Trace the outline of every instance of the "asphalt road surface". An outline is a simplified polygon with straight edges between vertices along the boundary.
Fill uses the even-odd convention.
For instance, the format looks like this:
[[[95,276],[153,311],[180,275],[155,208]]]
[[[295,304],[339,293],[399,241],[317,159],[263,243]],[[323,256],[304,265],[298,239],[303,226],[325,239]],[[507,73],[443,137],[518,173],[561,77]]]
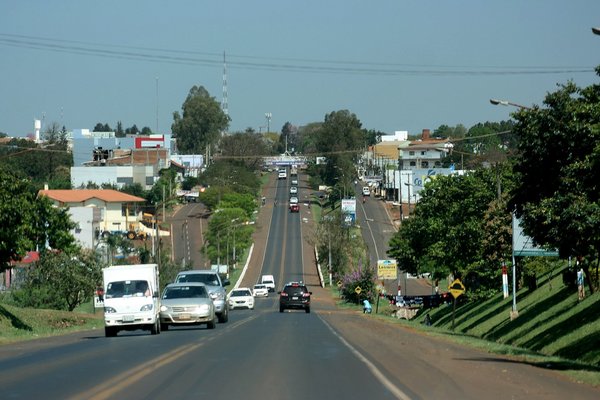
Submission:
[[[287,280],[304,280],[313,292],[312,312],[296,311],[279,312],[277,294],[258,299],[254,310],[236,310],[231,312],[229,322],[218,324],[215,330],[198,327],[173,328],[154,336],[141,331],[119,333],[117,337],[105,338],[102,331],[92,331],[0,347],[0,399],[11,399],[302,399],[599,399],[600,390],[570,381],[555,372],[510,359],[474,350],[354,311],[336,308],[329,296],[319,285],[307,244],[309,225],[305,220],[310,210],[304,204],[299,214],[289,212],[287,206],[289,181],[273,182],[272,190],[278,204],[263,208],[272,212],[262,229],[268,240],[260,254],[261,262],[255,264],[254,276],[264,273],[274,274],[279,288]]]

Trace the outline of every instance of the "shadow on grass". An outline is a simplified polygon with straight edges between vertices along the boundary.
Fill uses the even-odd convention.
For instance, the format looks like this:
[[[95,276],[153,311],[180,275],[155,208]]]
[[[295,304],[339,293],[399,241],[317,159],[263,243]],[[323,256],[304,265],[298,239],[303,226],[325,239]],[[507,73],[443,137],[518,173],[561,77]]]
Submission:
[[[457,358],[457,360],[469,361],[492,362],[523,364],[545,369],[563,371],[573,370],[574,371],[600,372],[600,367],[589,365],[585,365],[578,363],[565,360],[558,361],[554,360],[544,360],[538,361],[522,360],[500,357],[497,358],[493,357],[476,357],[472,358]]]
[[[0,315],[1,315],[6,318],[10,321],[13,327],[20,330],[33,331],[32,327],[24,323],[23,321],[7,310],[4,307],[0,306]]]
[[[502,324],[498,329],[491,330],[488,334],[484,335],[484,338],[493,340],[497,340],[501,338],[507,339],[506,342],[508,343],[512,342],[512,339],[508,339],[510,333],[521,327],[530,323],[540,315],[543,312],[555,305],[563,301],[572,295],[572,291],[567,287],[566,287],[543,300],[532,305],[526,308],[526,312],[521,312],[518,318],[506,324]]]

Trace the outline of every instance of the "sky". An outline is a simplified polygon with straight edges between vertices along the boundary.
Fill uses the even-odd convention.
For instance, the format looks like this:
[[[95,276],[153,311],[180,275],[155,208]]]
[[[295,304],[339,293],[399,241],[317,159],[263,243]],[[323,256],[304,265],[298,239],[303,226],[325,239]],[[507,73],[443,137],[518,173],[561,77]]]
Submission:
[[[251,0],[102,0],[1,0],[0,11],[0,131],[14,137],[32,134],[35,119],[43,120],[43,129],[55,122],[69,129],[92,128],[99,122],[115,127],[118,120],[125,126],[149,127],[160,133],[170,133],[174,112],[179,110],[193,85],[204,86],[219,104],[223,98],[224,54],[226,62],[227,102],[231,133],[247,129],[280,132],[286,121],[298,126],[323,121],[328,112],[348,110],[356,115],[364,128],[383,132],[406,131],[413,135],[442,125],[470,127],[479,122],[507,120],[516,108],[490,105],[491,97],[527,106],[542,105],[546,94],[557,90],[557,85],[571,81],[582,87],[599,82],[593,68],[600,64],[600,36],[592,34],[591,27],[600,27],[600,0],[457,0],[453,1],[413,0]]]

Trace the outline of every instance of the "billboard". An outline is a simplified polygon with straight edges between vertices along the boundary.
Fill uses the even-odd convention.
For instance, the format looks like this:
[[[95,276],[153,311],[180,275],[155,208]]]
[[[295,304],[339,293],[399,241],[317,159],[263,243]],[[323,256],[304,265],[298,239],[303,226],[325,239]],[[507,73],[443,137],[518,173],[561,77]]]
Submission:
[[[342,199],[341,204],[341,209],[343,216],[345,225],[354,225],[356,220],[356,199]]]
[[[547,250],[533,244],[533,240],[524,234],[519,220],[513,212],[513,224],[512,222],[513,230],[513,256],[517,257],[536,256],[559,256],[558,251],[554,250]]]

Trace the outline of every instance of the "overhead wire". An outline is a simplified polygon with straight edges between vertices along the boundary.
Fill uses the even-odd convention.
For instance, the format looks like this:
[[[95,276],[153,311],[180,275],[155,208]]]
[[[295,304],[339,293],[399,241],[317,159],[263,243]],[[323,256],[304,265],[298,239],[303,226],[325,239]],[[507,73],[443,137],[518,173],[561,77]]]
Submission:
[[[560,67],[536,66],[463,66],[435,65],[333,60],[324,60],[305,58],[264,57],[253,55],[244,55],[228,54],[228,67],[236,69],[320,73],[338,73],[391,76],[400,75],[426,75],[437,76],[460,75],[525,75],[589,73],[595,70],[591,67],[572,66]],[[105,44],[81,41],[0,33],[0,45],[46,51],[160,63],[191,65],[220,68],[222,64],[222,54],[218,53],[113,44]],[[237,60],[261,60],[263,61],[236,61]]]

